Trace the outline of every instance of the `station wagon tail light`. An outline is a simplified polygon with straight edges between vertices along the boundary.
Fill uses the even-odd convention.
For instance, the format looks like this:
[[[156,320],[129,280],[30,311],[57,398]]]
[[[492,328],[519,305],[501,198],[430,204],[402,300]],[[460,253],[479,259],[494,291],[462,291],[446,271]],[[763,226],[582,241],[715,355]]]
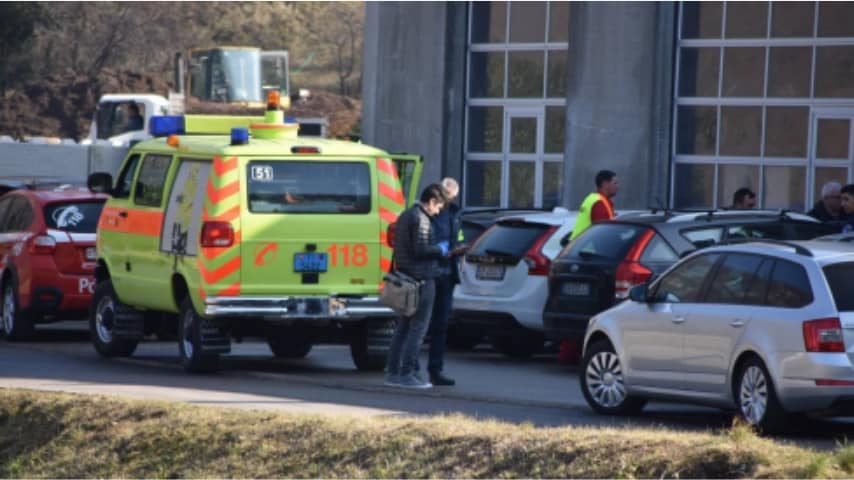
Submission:
[[[557,226],[552,226],[545,231],[530,248],[525,254],[524,260],[529,269],[528,275],[535,276],[548,276],[551,260],[543,254],[542,249],[545,244],[558,228]]]
[[[201,246],[204,248],[219,248],[232,246],[234,242],[234,230],[229,222],[210,221],[203,224],[201,232]]]
[[[45,235],[40,235],[32,238],[29,248],[29,252],[32,254],[46,254],[51,255],[54,253],[56,246],[56,240],[52,237]]]
[[[809,352],[845,352],[845,348],[841,325],[839,318],[826,318],[803,322],[803,333],[806,351]]]
[[[635,286],[647,282],[652,276],[653,272],[648,268],[639,262],[641,256],[644,250],[655,234],[654,230],[648,229],[631,248],[624,259],[617,267],[615,278],[615,300],[622,300],[628,298],[629,290]]]

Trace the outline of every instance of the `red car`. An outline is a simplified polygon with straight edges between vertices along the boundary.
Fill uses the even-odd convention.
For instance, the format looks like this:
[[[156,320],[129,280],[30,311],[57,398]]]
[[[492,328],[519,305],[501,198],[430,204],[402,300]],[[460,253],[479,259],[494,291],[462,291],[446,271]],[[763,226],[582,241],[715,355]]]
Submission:
[[[94,288],[96,229],[106,196],[92,193],[85,189],[74,187],[61,187],[46,189],[14,190],[0,197],[0,288],[2,292],[2,332],[8,340],[24,339],[32,333],[36,323],[57,320],[85,318]]]

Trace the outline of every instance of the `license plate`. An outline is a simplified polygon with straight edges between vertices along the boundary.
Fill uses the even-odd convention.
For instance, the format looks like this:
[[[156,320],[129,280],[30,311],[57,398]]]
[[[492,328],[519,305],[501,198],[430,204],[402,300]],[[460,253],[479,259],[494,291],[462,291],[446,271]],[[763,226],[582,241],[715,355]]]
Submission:
[[[85,259],[88,261],[93,261],[97,259],[96,247],[87,247],[85,251]]]
[[[562,290],[562,294],[570,296],[590,296],[590,284],[586,283],[573,282],[563,283]]]
[[[476,272],[476,278],[479,280],[483,280],[498,281],[503,280],[505,273],[505,267],[501,265],[478,265]]]
[[[327,272],[327,253],[294,253],[294,272]]]

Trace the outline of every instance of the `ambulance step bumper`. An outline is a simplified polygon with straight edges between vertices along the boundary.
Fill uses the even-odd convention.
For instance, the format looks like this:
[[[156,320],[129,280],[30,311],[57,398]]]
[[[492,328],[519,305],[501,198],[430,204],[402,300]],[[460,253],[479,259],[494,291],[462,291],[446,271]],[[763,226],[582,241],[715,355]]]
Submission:
[[[380,303],[378,297],[240,297],[211,296],[205,299],[205,315],[213,317],[270,317],[284,319],[358,319],[370,317],[395,317],[396,315],[392,310]]]

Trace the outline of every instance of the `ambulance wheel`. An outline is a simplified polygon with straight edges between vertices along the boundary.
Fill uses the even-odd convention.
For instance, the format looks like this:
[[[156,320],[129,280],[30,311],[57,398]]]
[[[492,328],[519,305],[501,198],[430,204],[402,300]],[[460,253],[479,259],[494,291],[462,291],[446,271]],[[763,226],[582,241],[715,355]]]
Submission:
[[[189,297],[182,302],[178,333],[178,340],[180,357],[183,368],[190,373],[211,373],[219,370],[219,353],[204,352],[202,345],[202,331],[204,319],[197,314]]]
[[[395,327],[395,320],[391,319],[368,320],[356,337],[351,342],[350,346],[352,358],[357,369],[364,371],[382,371],[386,363],[389,348]]]
[[[267,339],[268,344],[272,352],[276,358],[303,358],[309,354],[313,346],[311,340],[303,336],[297,335],[291,335],[286,332],[283,332],[278,335],[270,335]]]
[[[22,340],[31,336],[34,332],[34,327],[32,319],[27,313],[19,308],[16,282],[10,278],[3,284],[2,314],[3,334],[7,340],[12,341]]]
[[[127,357],[133,354],[139,341],[119,338],[115,335],[116,319],[117,315],[132,313],[132,309],[118,300],[110,279],[97,283],[90,306],[89,324],[90,336],[95,350],[104,357]]]

